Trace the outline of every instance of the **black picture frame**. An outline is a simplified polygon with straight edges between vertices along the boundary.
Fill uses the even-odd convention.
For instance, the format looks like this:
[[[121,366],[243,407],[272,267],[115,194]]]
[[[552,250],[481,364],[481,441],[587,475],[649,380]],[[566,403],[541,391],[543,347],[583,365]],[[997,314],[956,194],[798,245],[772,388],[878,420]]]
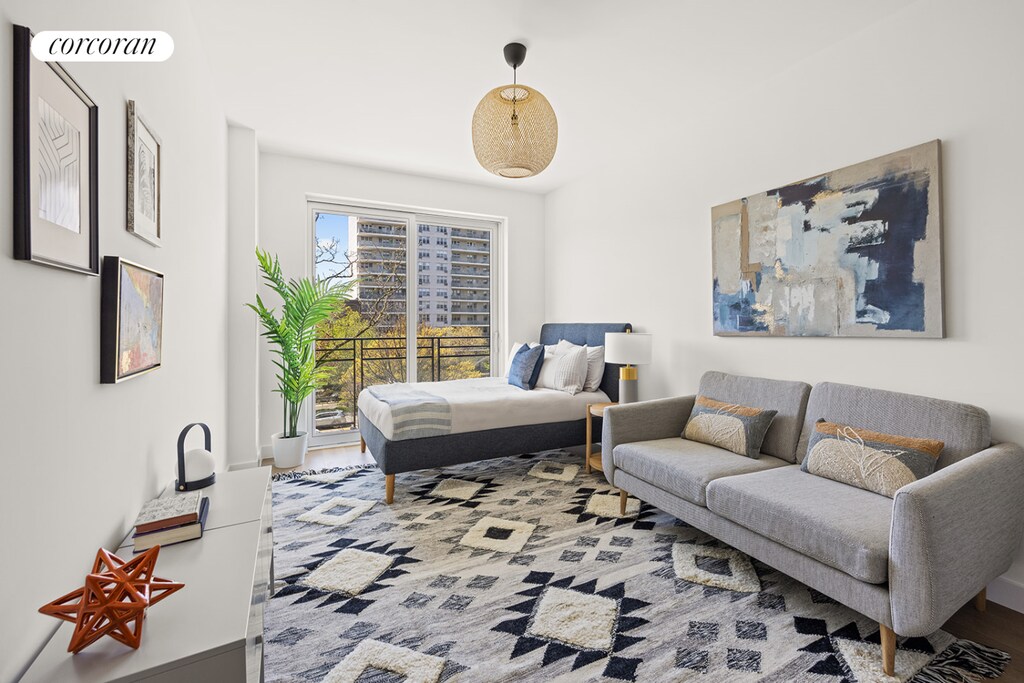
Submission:
[[[153,269],[117,256],[104,256],[101,283],[101,335],[100,346],[101,356],[100,381],[104,384],[114,384],[146,374],[162,367],[162,345],[164,285],[164,274]],[[151,277],[153,283],[158,282],[159,301],[150,293],[148,300],[140,303],[139,297],[126,309],[122,273],[126,269],[133,269]],[[124,353],[131,350],[132,342],[138,341],[138,330],[148,331],[154,326],[148,349],[156,354],[154,360],[138,367],[123,369],[121,360]],[[121,339],[124,331],[135,337],[128,339]],[[127,317],[129,323],[122,325],[122,317]],[[141,303],[149,304],[140,309]]]
[[[83,237],[88,239],[88,265],[65,262],[36,251],[33,247],[32,183],[37,174],[32,167],[33,134],[32,125],[32,99],[34,91],[32,80],[31,30],[25,26],[13,25],[13,210],[14,258],[94,276],[100,273],[99,245],[98,176],[98,107],[60,64],[53,62],[45,63],[68,88],[88,109],[88,140],[81,146],[87,146],[89,151],[88,168],[84,170],[88,175],[88,206],[85,212],[89,225],[80,231]]]

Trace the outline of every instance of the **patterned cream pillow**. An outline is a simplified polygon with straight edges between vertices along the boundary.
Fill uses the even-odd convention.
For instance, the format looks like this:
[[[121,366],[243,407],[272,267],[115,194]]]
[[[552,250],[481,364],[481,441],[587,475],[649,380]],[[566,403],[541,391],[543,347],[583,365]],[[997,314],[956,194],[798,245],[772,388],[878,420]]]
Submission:
[[[576,347],[563,353],[557,354],[552,357],[546,355],[535,387],[554,389],[574,395],[582,391],[586,380],[587,372],[587,356],[585,347]]]
[[[725,403],[703,396],[698,396],[682,435],[685,439],[710,444],[753,459],[759,457],[762,441],[777,411]]]
[[[809,440],[807,453],[801,465],[803,471],[893,498],[899,488],[931,474],[944,447],[944,441],[896,436],[829,422],[819,419]]]

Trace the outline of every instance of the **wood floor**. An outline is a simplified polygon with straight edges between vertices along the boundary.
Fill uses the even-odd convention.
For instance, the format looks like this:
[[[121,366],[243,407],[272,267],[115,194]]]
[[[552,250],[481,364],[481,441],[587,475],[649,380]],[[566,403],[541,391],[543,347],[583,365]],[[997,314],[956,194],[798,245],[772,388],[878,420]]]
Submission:
[[[995,603],[989,602],[986,613],[979,612],[970,603],[957,612],[942,628],[953,635],[1008,652],[1013,657],[1003,676],[998,680],[1006,683],[1024,681],[1024,615]],[[357,444],[313,450],[307,456],[305,464],[297,470],[330,468],[374,463],[369,453],[361,454]],[[290,471],[274,468],[274,473]]]

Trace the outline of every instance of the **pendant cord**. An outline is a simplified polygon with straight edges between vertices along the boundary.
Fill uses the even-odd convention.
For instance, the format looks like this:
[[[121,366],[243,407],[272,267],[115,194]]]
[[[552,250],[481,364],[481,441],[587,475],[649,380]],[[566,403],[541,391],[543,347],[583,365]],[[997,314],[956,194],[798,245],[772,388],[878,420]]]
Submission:
[[[517,95],[517,67],[513,67],[514,78],[513,79],[513,96],[512,100],[513,106],[513,121],[515,121],[517,117],[516,111]]]

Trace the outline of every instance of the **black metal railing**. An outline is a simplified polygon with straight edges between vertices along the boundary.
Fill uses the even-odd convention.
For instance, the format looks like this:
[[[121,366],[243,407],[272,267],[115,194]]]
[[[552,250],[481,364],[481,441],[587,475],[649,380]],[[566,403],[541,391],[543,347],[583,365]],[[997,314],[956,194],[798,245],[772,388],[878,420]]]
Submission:
[[[318,338],[316,345],[316,360],[319,367],[327,372],[328,378],[315,397],[315,428],[319,434],[358,429],[357,399],[360,392],[366,386],[407,381],[406,337],[357,337],[353,338]],[[488,335],[467,335],[463,336],[418,336],[416,342],[417,377],[419,381],[438,381],[490,375],[490,339]]]

